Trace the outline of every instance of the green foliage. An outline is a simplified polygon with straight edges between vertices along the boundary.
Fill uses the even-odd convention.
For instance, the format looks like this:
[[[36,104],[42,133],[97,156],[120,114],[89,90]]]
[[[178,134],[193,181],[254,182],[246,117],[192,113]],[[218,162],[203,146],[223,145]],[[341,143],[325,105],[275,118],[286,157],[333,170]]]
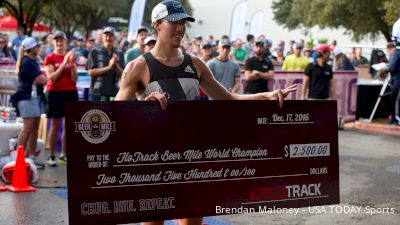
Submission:
[[[344,28],[348,34],[352,34],[353,38],[357,41],[366,37],[376,39],[379,34],[383,34],[390,41],[390,32],[391,26],[400,14],[400,1],[396,0],[365,0],[361,1],[357,0],[275,0],[272,5],[274,13],[274,19],[281,25],[290,29],[303,28],[310,28],[317,25],[321,28]]]
[[[41,9],[44,5],[48,4],[52,0],[42,0],[26,1],[18,0],[20,1],[10,0],[0,0],[0,8],[5,8],[7,12],[17,19],[18,26],[24,28],[24,32],[29,35],[31,34],[35,23],[40,15]]]
[[[96,24],[100,21],[104,20],[112,16],[121,16],[129,18],[132,4],[132,0],[116,0],[112,1],[108,0],[95,0],[91,1],[83,0],[32,0],[28,1],[18,0],[0,0],[0,8],[6,8],[8,12],[18,20],[19,25],[25,28],[27,34],[30,34],[34,24],[39,18],[49,22],[52,28],[64,31],[69,37],[76,31],[81,31],[87,36],[90,30],[94,29]],[[145,8],[144,19],[144,24],[150,27],[151,21],[151,15],[152,9],[162,0],[147,0]],[[193,11],[189,3],[189,0],[180,0],[189,14]]]
[[[393,25],[400,17],[400,1],[398,0],[385,0],[384,2],[384,6],[383,6],[386,11],[385,20],[389,25]]]

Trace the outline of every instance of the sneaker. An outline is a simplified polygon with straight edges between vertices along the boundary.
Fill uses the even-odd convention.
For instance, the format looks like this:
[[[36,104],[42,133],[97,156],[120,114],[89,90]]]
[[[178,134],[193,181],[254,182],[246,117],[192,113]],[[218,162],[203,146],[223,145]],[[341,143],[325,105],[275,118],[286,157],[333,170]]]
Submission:
[[[47,159],[47,164],[52,167],[58,166],[57,165],[57,164],[55,160],[55,156],[49,156],[48,161]]]
[[[61,156],[58,158],[58,162],[63,164],[67,164],[67,157],[65,156]]]
[[[40,161],[38,157],[33,157],[32,159],[38,170],[39,169],[43,169],[45,168],[45,164]]]

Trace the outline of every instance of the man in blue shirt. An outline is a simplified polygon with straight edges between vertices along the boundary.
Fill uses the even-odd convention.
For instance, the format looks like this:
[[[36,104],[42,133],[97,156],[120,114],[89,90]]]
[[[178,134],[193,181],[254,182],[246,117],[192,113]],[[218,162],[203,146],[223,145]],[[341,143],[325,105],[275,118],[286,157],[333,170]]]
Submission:
[[[390,123],[392,125],[400,125],[400,20],[399,18],[395,24],[394,23],[392,34],[393,43],[389,43],[387,47],[388,51],[390,54],[390,58],[388,67],[385,71],[391,73],[391,103],[392,119]]]
[[[22,27],[18,27],[16,31],[17,35],[17,37],[13,39],[12,44],[12,46],[15,51],[17,56],[18,56],[18,51],[19,47],[24,39],[28,36],[24,35],[24,28]]]

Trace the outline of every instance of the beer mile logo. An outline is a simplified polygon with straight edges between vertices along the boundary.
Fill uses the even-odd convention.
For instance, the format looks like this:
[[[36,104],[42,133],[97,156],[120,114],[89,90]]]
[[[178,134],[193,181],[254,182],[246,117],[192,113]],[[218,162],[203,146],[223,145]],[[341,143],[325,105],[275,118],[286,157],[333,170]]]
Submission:
[[[85,113],[82,117],[80,122],[75,122],[75,132],[80,132],[85,140],[93,144],[99,144],[105,141],[110,135],[111,131],[115,131],[115,121],[110,121],[109,117],[101,110],[94,109]]]

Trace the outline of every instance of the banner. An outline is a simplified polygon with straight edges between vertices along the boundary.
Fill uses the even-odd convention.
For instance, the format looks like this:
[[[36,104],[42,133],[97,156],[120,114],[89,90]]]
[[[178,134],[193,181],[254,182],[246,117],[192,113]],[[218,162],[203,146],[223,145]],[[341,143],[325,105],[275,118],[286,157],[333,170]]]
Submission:
[[[230,35],[231,41],[233,41],[239,38],[242,39],[247,35],[245,29],[247,15],[248,9],[248,4],[247,0],[242,2],[238,3],[233,10],[232,14],[231,25],[231,30]]]
[[[257,37],[262,34],[262,30],[264,26],[265,16],[265,15],[264,11],[260,10],[260,11],[255,12],[252,17],[250,25],[250,32],[248,33],[255,35],[253,36]]]
[[[66,114],[69,223],[74,225],[85,224],[122,224],[136,222],[250,212],[265,212],[271,208],[280,207],[291,208],[339,203],[339,176],[337,120],[336,103],[332,101],[287,101],[283,108],[279,108],[277,101],[184,101],[169,104],[163,111],[157,102],[114,102],[110,103],[72,102],[66,103]]]
[[[131,40],[136,38],[136,35],[137,31],[142,25],[143,18],[146,1],[147,0],[134,0],[133,3],[132,7],[131,12],[129,23],[128,36],[128,41],[132,41]]]

